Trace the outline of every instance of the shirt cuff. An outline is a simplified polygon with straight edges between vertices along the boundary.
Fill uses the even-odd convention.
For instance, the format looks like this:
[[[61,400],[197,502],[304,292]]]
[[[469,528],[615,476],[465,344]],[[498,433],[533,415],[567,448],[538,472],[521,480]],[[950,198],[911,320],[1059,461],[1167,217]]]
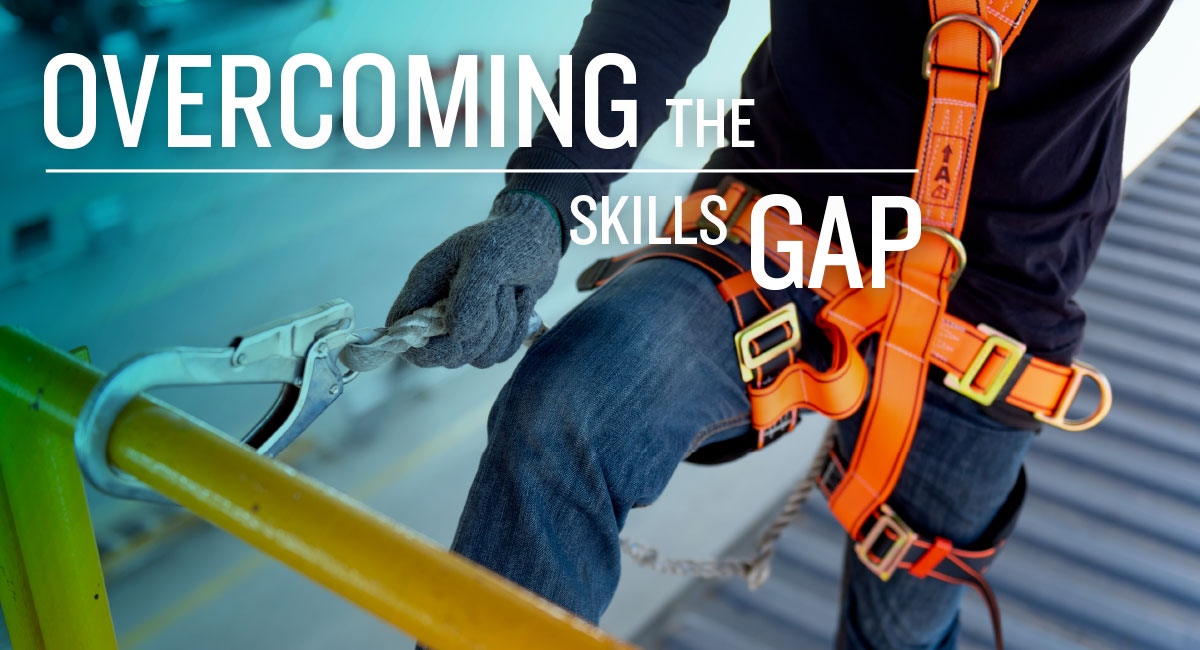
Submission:
[[[598,192],[584,173],[523,173],[517,171],[508,173],[504,192],[520,191],[532,193],[544,198],[556,211],[562,227],[563,247],[564,252],[569,241],[569,233],[576,224],[569,217],[573,200],[580,195],[586,195],[596,199]],[[543,169],[562,170],[579,169],[576,165],[560,152],[547,147],[519,148],[508,161],[509,169]],[[590,212],[585,206],[581,206],[581,212]]]

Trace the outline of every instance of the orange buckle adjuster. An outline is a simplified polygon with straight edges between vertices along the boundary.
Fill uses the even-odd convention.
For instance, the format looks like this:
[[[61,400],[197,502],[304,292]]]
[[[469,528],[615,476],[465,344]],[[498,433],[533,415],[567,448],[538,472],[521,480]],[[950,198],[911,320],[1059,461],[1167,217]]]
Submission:
[[[930,79],[932,72],[932,64],[933,42],[940,30],[949,24],[955,22],[967,22],[981,30],[989,39],[992,50],[988,65],[989,80],[988,85],[988,91],[995,91],[1000,85],[1001,66],[1003,57],[1002,41],[998,33],[993,27],[980,17],[972,14],[957,13],[945,16],[933,23],[927,35],[925,42],[922,63],[922,70],[923,76],[926,80]]]
[[[948,372],[944,380],[945,386],[985,406],[989,406],[993,404],[1019,364],[1026,350],[1026,345],[984,324],[979,324],[978,329],[989,336],[964,373],[957,378]],[[979,390],[973,385],[988,360],[997,349],[1002,350],[1006,353],[1003,364],[991,378],[987,386]]]
[[[742,379],[746,382],[752,381],[754,377],[753,371],[798,345],[801,340],[801,333],[795,304],[789,302],[735,333],[734,340]],[[766,350],[756,354],[751,348],[753,342],[761,336],[775,329],[786,325],[790,328],[788,336],[782,341]]]
[[[1038,420],[1067,431],[1083,431],[1094,426],[1106,417],[1112,405],[1112,388],[1105,375],[1094,367],[1079,361],[1072,361],[1072,376],[1054,412],[1048,416],[1034,412],[1034,417]],[[1084,377],[1092,379],[1100,389],[1100,401],[1092,414],[1082,419],[1072,420],[1067,419],[1067,412],[1077,397]]]
[[[917,538],[915,533],[887,504],[880,506],[881,515],[864,538],[855,544],[856,554],[867,569],[884,581],[889,580]],[[887,550],[880,556],[874,556],[871,550],[888,531],[891,542]]]

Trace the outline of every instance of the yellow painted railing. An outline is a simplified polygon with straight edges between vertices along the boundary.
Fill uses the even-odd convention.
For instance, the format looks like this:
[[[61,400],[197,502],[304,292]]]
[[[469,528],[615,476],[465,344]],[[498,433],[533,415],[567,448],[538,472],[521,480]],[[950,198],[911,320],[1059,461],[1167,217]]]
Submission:
[[[171,499],[434,648],[631,648],[564,610],[473,563],[439,547],[342,494],[223,437],[200,422],[160,402],[142,397],[127,406],[114,426],[107,450],[110,463]],[[81,650],[116,647],[100,564],[72,442],[75,419],[101,373],[84,362],[12,328],[0,328],[0,582],[0,601],[15,649]]]

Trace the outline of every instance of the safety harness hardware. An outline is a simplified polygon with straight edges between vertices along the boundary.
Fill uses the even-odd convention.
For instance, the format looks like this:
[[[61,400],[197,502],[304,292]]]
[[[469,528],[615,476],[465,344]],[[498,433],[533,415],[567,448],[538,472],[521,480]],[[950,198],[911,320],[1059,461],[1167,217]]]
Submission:
[[[923,224],[920,229],[922,233],[929,233],[945,241],[950,247],[957,257],[957,262],[949,280],[948,289],[952,291],[956,286],[967,266],[967,253],[960,239],[942,228]],[[908,228],[902,228],[896,234],[897,239],[903,238],[908,232]]]
[[[228,348],[172,348],[140,355],[122,364],[95,386],[77,419],[74,436],[75,450],[83,475],[99,490],[113,496],[165,503],[164,497],[114,468],[108,463],[107,448],[112,426],[123,409],[139,394],[158,387],[272,383],[281,385],[280,393],[266,415],[240,440],[260,454],[273,458],[297,437],[341,394],[345,382],[354,376],[338,366],[336,352],[353,337],[354,309],[348,302],[335,300],[236,337]]]
[[[1081,431],[1091,428],[1106,417],[1112,405],[1112,389],[1107,377],[1092,366],[1080,361],[1073,361],[1071,368],[1071,377],[1060,401],[1054,412],[1049,415],[1033,413],[1037,420],[1067,431]],[[1074,403],[1085,378],[1091,379],[1099,389],[1099,402],[1091,415],[1080,419],[1072,420],[1067,418],[1067,412]]]
[[[761,367],[800,344],[801,334],[795,303],[789,302],[737,332],[734,338],[742,380],[748,383],[754,379],[754,370]],[[758,342],[761,337],[780,328],[785,329],[785,339],[760,352],[753,350],[761,347]]]
[[[934,52],[934,41],[942,29],[951,23],[960,22],[965,22],[975,26],[987,36],[991,44],[991,56],[987,64],[987,70],[989,75],[988,90],[993,91],[997,89],[1000,84],[1003,53],[1002,40],[998,32],[989,24],[977,15],[961,13],[948,15],[934,22],[927,34],[923,50],[922,71],[924,79],[929,80],[932,75]]]
[[[877,518],[870,531],[854,546],[856,554],[862,563],[873,573],[883,581],[888,581],[905,557],[917,538],[915,532],[886,504],[880,507],[881,516]],[[888,545],[880,555],[874,550],[882,540]]]
[[[985,406],[991,406],[1005,387],[1009,386],[1009,381],[1022,360],[1026,350],[1026,345],[984,324],[979,324],[978,329],[989,336],[965,372],[958,377],[947,371],[944,381],[945,386]],[[978,389],[975,385],[985,367],[992,359],[996,351],[1003,351],[1001,365],[989,378],[986,386]]]
[[[345,386],[361,372],[377,368],[411,348],[424,346],[430,338],[446,333],[443,301],[403,317],[386,328],[354,329],[354,308],[343,300],[334,300],[235,337],[227,348],[172,348],[140,355],[122,364],[96,385],[77,418],[74,440],[76,455],[84,476],[97,489],[112,496],[167,503],[159,494],[109,465],[107,451],[112,426],[124,408],[141,393],[157,387],[273,383],[283,386],[269,411],[240,441],[262,455],[273,458],[309,427],[342,393]],[[546,328],[535,312],[527,323],[527,344]]]

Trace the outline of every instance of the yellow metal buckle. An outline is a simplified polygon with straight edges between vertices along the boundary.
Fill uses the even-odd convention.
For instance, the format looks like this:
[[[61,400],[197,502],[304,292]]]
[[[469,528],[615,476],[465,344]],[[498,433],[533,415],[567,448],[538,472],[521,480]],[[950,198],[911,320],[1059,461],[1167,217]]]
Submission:
[[[893,574],[916,539],[916,533],[886,504],[881,507],[882,516],[878,518],[872,528],[863,539],[855,544],[855,551],[861,562],[873,573],[883,581],[888,581]],[[871,549],[887,531],[891,531],[894,537],[887,551],[880,557],[872,557]]]
[[[764,365],[800,343],[801,335],[795,304],[790,302],[771,312],[735,334],[734,340],[743,381],[750,382],[754,377],[754,370]],[[752,343],[764,334],[784,325],[791,327],[786,339],[766,350],[756,354],[751,348]]]
[[[1038,420],[1067,431],[1081,431],[1091,428],[1106,417],[1112,405],[1112,388],[1105,375],[1092,366],[1075,360],[1071,366],[1072,376],[1058,406],[1050,417],[1034,412],[1034,417]],[[1084,377],[1092,379],[1100,390],[1100,401],[1093,413],[1085,418],[1074,420],[1067,420],[1067,412],[1076,399]]]
[[[928,33],[925,41],[922,62],[922,70],[924,78],[928,80],[932,73],[932,53],[934,40],[941,29],[953,22],[966,22],[980,29],[988,38],[991,44],[991,56],[988,63],[988,69],[989,77],[988,90],[993,91],[999,87],[1003,52],[1001,39],[997,31],[980,17],[972,14],[958,13],[948,15],[933,23]]]
[[[992,405],[1020,362],[1026,350],[1026,345],[984,324],[979,324],[978,329],[989,336],[966,370],[959,378],[947,372],[944,381],[945,386],[985,406]],[[974,383],[985,364],[997,349],[1003,350],[1006,354],[1003,365],[985,388],[976,390]]]

